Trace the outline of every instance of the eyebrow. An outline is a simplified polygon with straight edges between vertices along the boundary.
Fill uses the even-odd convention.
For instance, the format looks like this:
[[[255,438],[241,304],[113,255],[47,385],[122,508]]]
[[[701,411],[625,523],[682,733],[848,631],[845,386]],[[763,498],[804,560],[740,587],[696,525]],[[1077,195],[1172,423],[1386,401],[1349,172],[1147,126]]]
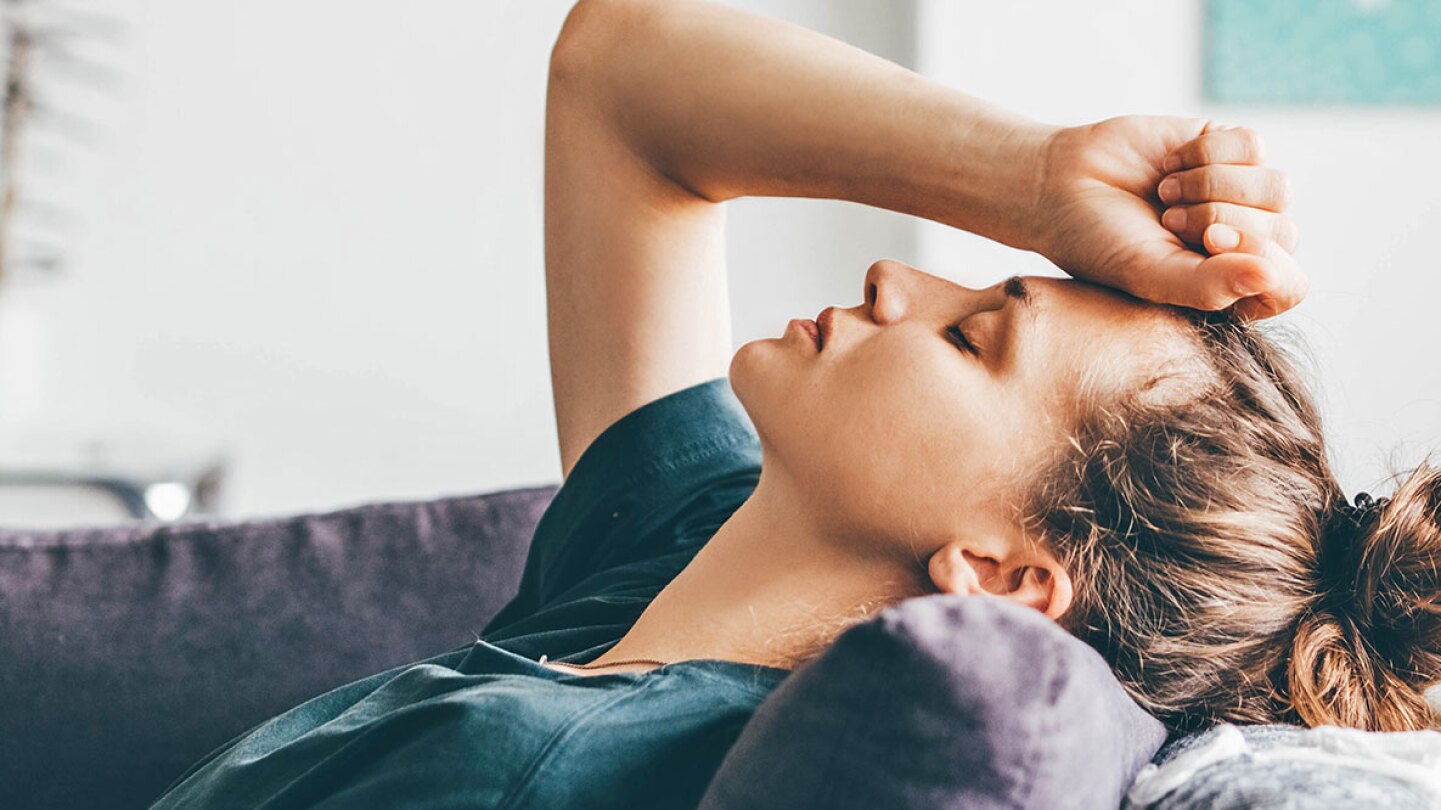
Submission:
[[[1028,308],[1033,306],[1034,298],[1031,290],[1021,276],[1017,275],[1004,280],[1003,291],[1008,298],[1018,300]]]
[[[1021,312],[1029,313],[1033,322],[1036,317],[1034,288],[1025,282],[1020,276],[1016,275],[1006,279],[1003,283],[1002,287],[1008,303],[1013,300],[1019,303],[1019,307],[1005,307],[1007,336],[1004,353],[1008,363],[1013,363],[1020,343],[1016,321],[1016,316]]]

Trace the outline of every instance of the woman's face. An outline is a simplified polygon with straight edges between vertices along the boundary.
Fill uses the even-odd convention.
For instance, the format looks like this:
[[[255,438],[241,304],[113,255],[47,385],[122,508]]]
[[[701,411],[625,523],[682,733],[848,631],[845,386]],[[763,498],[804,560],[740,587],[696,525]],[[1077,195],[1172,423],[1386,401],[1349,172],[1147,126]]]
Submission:
[[[816,529],[862,552],[893,550],[900,545],[920,554],[958,538],[958,532],[1015,532],[1014,510],[1027,494],[1023,483],[1061,448],[1076,417],[1083,379],[1098,393],[1148,385],[1170,363],[1195,355],[1170,308],[1144,302],[1108,288],[1066,279],[1017,277],[983,289],[967,288],[891,260],[881,260],[866,273],[863,305],[830,311],[821,345],[794,321],[782,337],[748,342],[733,357],[729,378],[761,437],[766,478],[777,476],[803,501]],[[955,328],[976,348],[969,350]]]

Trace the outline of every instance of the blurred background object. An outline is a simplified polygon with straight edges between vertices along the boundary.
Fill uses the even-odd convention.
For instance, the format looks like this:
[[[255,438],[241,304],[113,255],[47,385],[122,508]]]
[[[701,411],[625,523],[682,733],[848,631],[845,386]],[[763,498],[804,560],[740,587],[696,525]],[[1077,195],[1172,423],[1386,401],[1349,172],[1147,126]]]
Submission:
[[[1223,102],[1441,104],[1441,1],[1421,0],[1209,0],[1207,17],[1205,67],[1207,98]]]
[[[77,111],[89,107],[85,92],[114,90],[113,76],[90,45],[118,39],[116,21],[81,3],[58,0],[3,0],[0,4],[0,47],[3,51],[3,96],[0,100],[0,396],[7,413],[39,405],[51,332],[46,305],[64,305],[64,293],[46,289],[65,265],[66,226],[74,222],[64,204],[51,195],[64,190],[62,176],[75,147],[91,145],[95,126]],[[223,472],[218,461],[172,460],[156,465],[153,445],[114,454],[104,441],[71,433],[43,438],[27,426],[25,430],[8,430],[0,439],[0,515],[7,525],[39,526],[113,522],[121,517],[167,521],[212,510],[216,505]]]
[[[204,448],[188,445],[165,452],[163,436],[123,443],[92,440],[82,446],[68,436],[46,437],[28,436],[0,447],[0,511],[6,527],[68,527],[92,523],[116,523],[128,518],[172,523],[183,518],[217,514],[225,464],[217,453],[205,454]]]
[[[3,0],[0,4],[0,45],[3,49],[4,90],[0,103],[0,285],[17,272],[58,270],[62,255],[53,238],[46,240],[45,226],[61,219],[52,202],[30,193],[24,157],[38,118],[40,135],[53,138],[78,135],[84,131],[69,111],[45,102],[44,78],[53,84],[56,78],[92,82],[105,73],[84,57],[77,57],[74,41],[105,25],[105,19],[81,12],[61,0]]]
[[[220,464],[225,485],[213,508],[236,518],[330,509],[364,502],[470,493],[560,480],[546,355],[542,239],[543,110],[549,48],[570,5],[569,0],[388,2],[145,0],[107,6],[93,0],[125,33],[85,43],[123,86],[59,105],[92,124],[91,146],[66,153],[66,171],[43,176],[44,194],[84,226],[64,231],[64,273],[28,290],[23,307],[0,289],[0,437],[54,437],[56,444],[126,446],[145,435],[192,471]],[[1415,104],[1403,107],[1226,103],[1207,96],[1208,40],[1221,17],[1204,0],[963,4],[939,0],[746,0],[735,4],[815,29],[1042,120],[1069,125],[1132,112],[1198,115],[1255,127],[1267,141],[1270,162],[1291,172],[1312,294],[1283,320],[1303,332],[1310,346],[1343,484],[1356,491],[1441,444],[1441,366],[1430,356],[1432,315],[1441,280],[1432,234],[1441,215],[1441,168],[1429,156],[1441,137],[1441,109]],[[1014,272],[1062,275],[1041,259],[894,213],[833,201],[746,199],[727,204],[735,344],[780,335],[788,319],[860,302],[863,273],[876,258],[893,257],[969,285],[988,285]],[[1255,2],[1295,23],[1298,2]],[[32,331],[24,352],[6,330]]]

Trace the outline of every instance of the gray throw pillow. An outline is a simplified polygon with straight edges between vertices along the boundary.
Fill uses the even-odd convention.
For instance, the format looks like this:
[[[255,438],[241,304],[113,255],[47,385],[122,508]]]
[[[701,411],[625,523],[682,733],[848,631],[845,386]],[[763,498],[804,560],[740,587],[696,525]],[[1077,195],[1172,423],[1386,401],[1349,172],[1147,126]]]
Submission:
[[[1129,699],[1099,654],[1035,610],[995,597],[936,595],[907,600],[844,632],[826,652],[791,675],[763,702],[722,764],[700,806],[703,810],[914,808],[1117,808],[1134,777],[1166,740],[1164,726]]]

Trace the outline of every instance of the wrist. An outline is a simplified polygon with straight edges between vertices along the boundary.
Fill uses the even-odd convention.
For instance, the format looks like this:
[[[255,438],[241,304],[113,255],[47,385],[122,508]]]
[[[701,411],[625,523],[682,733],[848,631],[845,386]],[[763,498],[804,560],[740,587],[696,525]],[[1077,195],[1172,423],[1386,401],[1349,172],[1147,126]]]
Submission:
[[[1045,228],[1052,218],[1047,215],[1049,190],[1052,176],[1051,159],[1054,144],[1063,129],[1057,126],[1028,121],[1016,127],[1014,163],[1018,170],[1014,180],[1013,193],[1016,204],[1014,227],[1017,235],[1014,242],[1006,242],[1017,248],[1045,254],[1048,249],[1049,234]]]
[[[950,197],[951,207],[946,223],[1018,249],[1040,251],[1045,243],[1043,209],[1047,192],[1048,160],[1052,141],[1061,128],[1010,115],[992,107],[987,115],[965,127],[951,149]]]

